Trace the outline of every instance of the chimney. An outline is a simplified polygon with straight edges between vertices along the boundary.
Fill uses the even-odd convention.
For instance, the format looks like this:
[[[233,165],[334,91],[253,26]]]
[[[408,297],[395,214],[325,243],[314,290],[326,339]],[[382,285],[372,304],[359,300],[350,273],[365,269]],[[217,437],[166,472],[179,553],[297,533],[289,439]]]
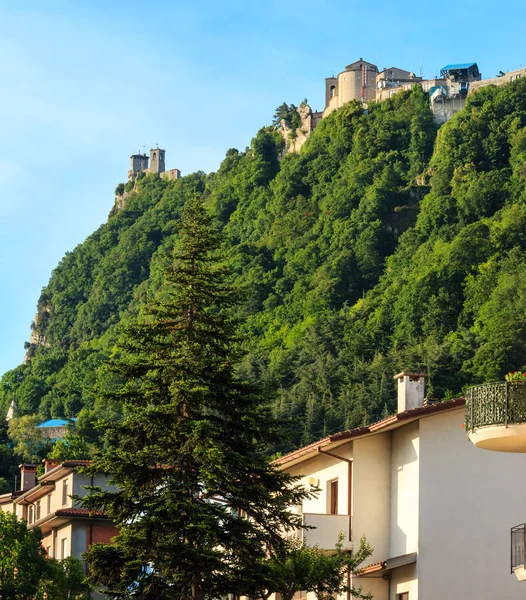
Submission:
[[[56,467],[60,464],[58,460],[55,460],[46,458],[42,461],[44,464],[44,472],[46,473]]]
[[[427,375],[426,373],[413,373],[404,371],[394,376],[398,381],[398,413],[423,406],[425,393],[425,387],[424,380]]]
[[[37,465],[31,464],[20,464],[19,467],[21,471],[21,486],[20,491],[26,491],[30,489],[35,486],[36,482],[36,475]]]

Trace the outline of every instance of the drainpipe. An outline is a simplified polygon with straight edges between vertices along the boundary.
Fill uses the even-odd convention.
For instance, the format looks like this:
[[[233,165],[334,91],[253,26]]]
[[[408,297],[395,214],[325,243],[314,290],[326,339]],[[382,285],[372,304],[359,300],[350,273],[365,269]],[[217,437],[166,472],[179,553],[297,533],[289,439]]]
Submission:
[[[88,550],[91,546],[93,542],[93,528],[94,520],[92,520],[89,527],[89,541],[88,546],[86,550]],[[86,576],[89,576],[89,569],[87,561],[84,561],[84,571]],[[91,600],[92,598],[91,587],[88,591],[88,599]]]
[[[93,542],[93,531],[94,519],[92,519],[90,524],[89,531],[89,541],[88,548],[85,550],[89,550]],[[88,561],[85,561],[84,568],[84,570],[87,576],[89,576],[89,568],[87,562]],[[90,478],[90,484],[92,488],[94,484],[94,478],[93,473]],[[91,587],[88,591],[88,599],[91,600],[92,598]]]
[[[349,526],[349,541],[353,540],[352,539],[352,524],[351,520],[352,508],[352,470],[353,460],[318,448],[318,453],[348,463],[348,506]]]
[[[391,573],[387,573],[383,575],[383,579],[388,581],[388,600],[391,600]]]
[[[92,519],[90,524],[89,533],[89,541],[88,546],[86,550],[89,550],[93,542],[93,531],[94,519]],[[91,475],[90,482],[90,486],[93,487],[94,483],[94,477],[95,476]],[[86,562],[85,564],[85,571],[87,575],[88,573],[88,566]]]
[[[352,524],[351,520],[352,506],[352,468],[353,460],[347,458],[331,452],[322,450],[321,448],[318,448],[318,453],[322,454],[341,461],[348,463],[348,513],[349,519],[349,531],[348,538],[350,542],[352,539]],[[347,571],[347,584],[348,590],[346,594],[346,600],[350,600],[350,582],[351,580],[350,569],[348,566]]]
[[[90,524],[90,528],[89,541],[88,546],[86,550],[88,550],[91,546],[93,542],[93,531],[94,519],[92,519]],[[90,487],[93,488],[94,484],[94,478],[93,473],[90,478]]]
[[[57,530],[58,529],[54,528],[52,530],[52,548],[53,546],[52,558],[56,559],[57,558],[56,555],[57,554],[56,549],[57,534]]]

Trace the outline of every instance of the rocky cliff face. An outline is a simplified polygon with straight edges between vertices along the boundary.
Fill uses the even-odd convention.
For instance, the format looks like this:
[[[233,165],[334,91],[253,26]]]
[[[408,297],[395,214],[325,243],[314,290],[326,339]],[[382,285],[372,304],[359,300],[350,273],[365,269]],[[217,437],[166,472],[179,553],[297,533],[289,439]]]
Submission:
[[[292,152],[298,152],[314,130],[316,126],[322,119],[322,113],[314,113],[308,104],[302,102],[297,111],[301,119],[301,124],[298,128],[294,129],[289,126],[286,121],[282,119],[281,124],[280,132],[286,143],[285,153]]]
[[[122,210],[126,206],[126,202],[130,195],[136,191],[135,187],[129,191],[125,191],[121,194],[116,194],[114,204],[108,215],[108,218],[114,215],[118,212]]]

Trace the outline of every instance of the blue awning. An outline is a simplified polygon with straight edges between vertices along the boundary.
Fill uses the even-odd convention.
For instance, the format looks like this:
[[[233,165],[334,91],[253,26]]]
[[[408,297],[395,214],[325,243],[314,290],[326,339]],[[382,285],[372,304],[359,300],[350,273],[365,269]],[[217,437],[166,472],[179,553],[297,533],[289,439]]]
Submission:
[[[441,71],[445,71],[461,69],[469,69],[470,67],[477,66],[477,63],[472,62],[472,63],[453,64],[449,65],[446,66],[441,69]]]
[[[60,427],[65,426],[69,423],[76,421],[76,417],[71,419],[51,419],[41,423],[35,427],[39,428],[43,428]]]

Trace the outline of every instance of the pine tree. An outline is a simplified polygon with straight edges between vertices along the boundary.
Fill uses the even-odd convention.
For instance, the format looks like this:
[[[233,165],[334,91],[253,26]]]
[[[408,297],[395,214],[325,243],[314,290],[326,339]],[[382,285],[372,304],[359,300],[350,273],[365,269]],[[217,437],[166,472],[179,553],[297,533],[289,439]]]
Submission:
[[[309,495],[290,476],[270,466],[264,450],[279,432],[257,388],[236,377],[235,366],[240,357],[237,324],[231,313],[237,302],[237,294],[226,282],[229,275],[216,258],[220,240],[202,201],[194,198],[184,209],[178,244],[164,270],[164,283],[153,301],[144,307],[136,323],[126,327],[107,367],[122,381],[115,392],[107,392],[113,401],[122,403],[125,418],[117,423],[104,423],[107,443],[105,451],[95,458],[90,471],[107,473],[118,491],[93,490],[84,502],[86,507],[105,511],[121,530],[113,545],[93,545],[88,555],[94,580],[110,589],[115,597],[126,597],[134,590],[133,599],[190,598],[196,600],[241,590],[245,575],[255,559],[282,547],[281,533],[298,525],[297,516],[288,508]]]

